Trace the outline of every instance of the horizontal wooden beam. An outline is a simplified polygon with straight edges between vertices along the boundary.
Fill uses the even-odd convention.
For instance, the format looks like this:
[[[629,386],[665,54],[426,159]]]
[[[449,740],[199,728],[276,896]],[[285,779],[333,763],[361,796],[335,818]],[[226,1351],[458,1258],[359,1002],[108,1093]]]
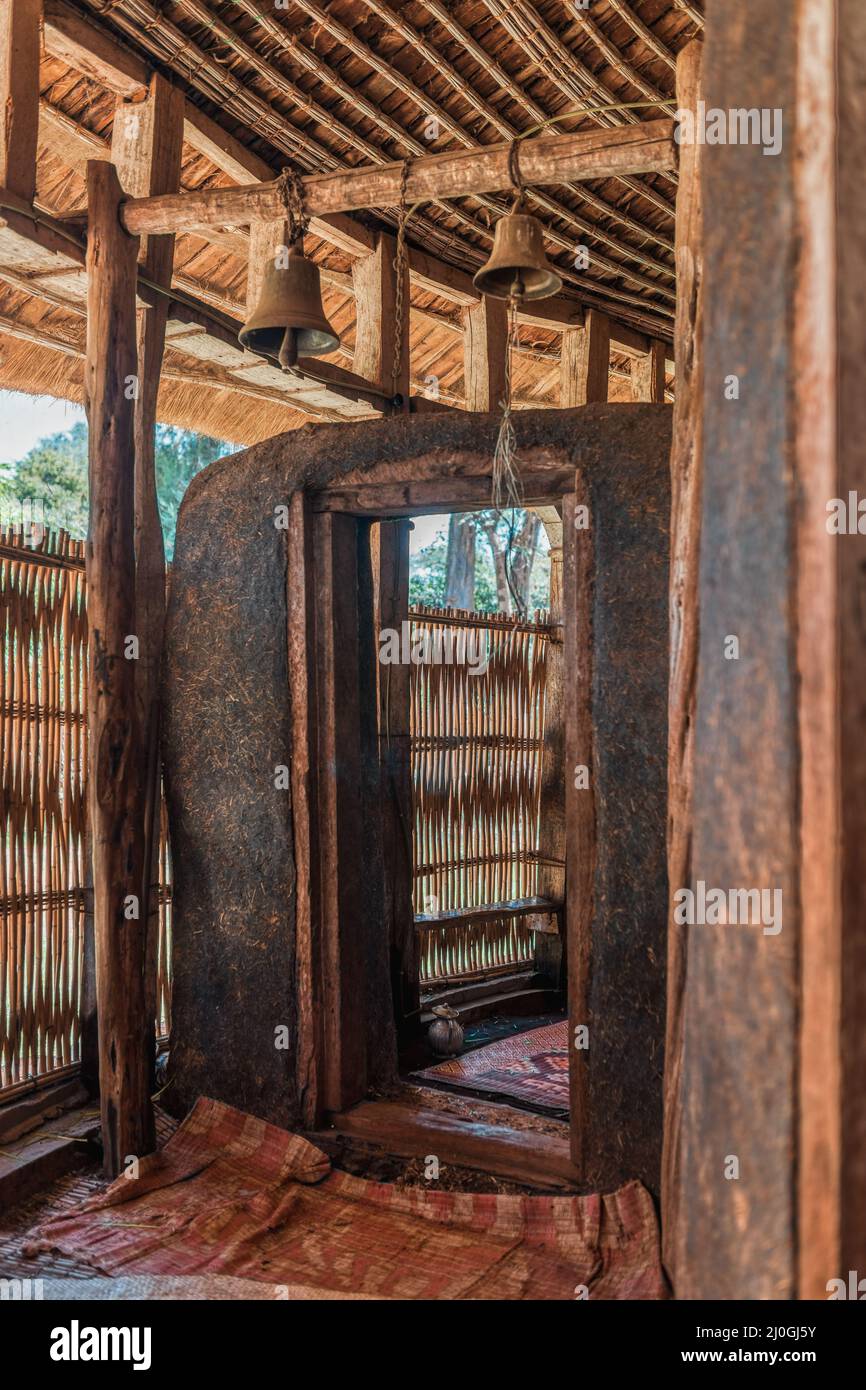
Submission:
[[[464,1119],[452,1114],[392,1101],[366,1101],[347,1111],[329,1116],[331,1123],[338,1132],[375,1145],[388,1153],[421,1159],[435,1153],[441,1162],[479,1169],[511,1180],[548,1189],[552,1187],[574,1189],[578,1176],[571,1162],[567,1140],[534,1131],[514,1129],[503,1123],[492,1124]]]
[[[406,482],[350,486],[313,493],[312,504],[314,511],[335,511],[370,517],[411,516],[437,513],[444,510],[459,511],[474,511],[490,505],[491,477],[489,472],[482,476],[454,477]],[[521,487],[525,505],[532,506],[559,498],[574,485],[574,470],[555,469],[521,472]]]
[[[461,926],[472,927],[503,919],[524,918],[526,925],[530,930],[556,934],[559,930],[559,920],[563,907],[563,903],[544,898],[532,898],[520,901],[501,902],[471,909],[440,912],[433,914],[417,914],[414,919],[415,929],[420,932],[446,927]]]
[[[519,147],[519,168],[522,181],[538,186],[636,174],[670,172],[677,167],[673,120],[662,119],[635,125],[568,134],[539,136],[523,141]],[[121,214],[124,227],[133,234],[181,233],[197,225],[247,225],[254,220],[274,220],[285,213],[282,185],[276,180],[254,186],[212,189],[126,201]],[[409,204],[507,190],[512,186],[511,161],[513,141],[485,147],[408,160],[405,195]],[[303,180],[306,209],[313,215],[395,206],[400,200],[403,162],[307,176]]]

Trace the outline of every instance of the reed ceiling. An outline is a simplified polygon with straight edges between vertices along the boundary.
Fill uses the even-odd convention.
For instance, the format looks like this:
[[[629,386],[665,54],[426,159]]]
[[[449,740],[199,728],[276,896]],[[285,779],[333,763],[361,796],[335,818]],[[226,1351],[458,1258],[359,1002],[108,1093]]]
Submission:
[[[187,97],[276,173],[287,164],[303,172],[332,170],[493,143],[530,131],[557,116],[554,132],[613,126],[673,114],[675,53],[702,28],[701,5],[679,0],[593,0],[585,11],[570,0],[425,0],[403,5],[370,0],[164,0],[69,0],[69,4],[182,88]],[[563,278],[565,295],[651,337],[672,340],[675,286],[673,245],[675,182],[670,176],[652,175],[530,191],[530,207],[543,222],[547,252]],[[53,214],[73,217],[84,210],[84,160],[108,154],[117,94],[45,51],[40,72],[42,103],[36,203]],[[15,272],[0,266],[0,385],[82,399],[84,328],[83,305],[41,284],[36,295]],[[249,443],[309,420],[268,391],[240,386],[216,366],[167,349],[160,417]],[[407,228],[410,243],[471,275],[488,256],[495,220],[510,204],[507,195],[484,196],[426,204],[414,213]],[[206,240],[192,235],[177,238],[174,284],[235,321],[244,317],[248,236],[245,229],[229,228]],[[461,306],[413,282],[411,293],[411,368],[414,391],[435,375],[442,401],[459,405],[463,397]],[[518,407],[558,404],[560,334],[522,323],[512,382]],[[350,255],[311,236],[307,248],[324,269],[324,307],[343,340],[332,361],[351,369],[355,327]],[[188,144],[184,147],[182,186],[189,189],[236,182]],[[613,351],[611,397],[630,399],[629,359]],[[382,209],[378,217],[355,214],[358,222],[394,227],[397,209]],[[577,247],[588,247],[589,267],[574,269]],[[586,110],[648,102],[625,110]]]

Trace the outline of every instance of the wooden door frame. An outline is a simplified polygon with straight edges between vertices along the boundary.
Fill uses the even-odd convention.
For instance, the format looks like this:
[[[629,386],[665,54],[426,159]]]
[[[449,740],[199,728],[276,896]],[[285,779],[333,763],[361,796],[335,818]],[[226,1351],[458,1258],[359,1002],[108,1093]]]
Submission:
[[[428,513],[474,510],[490,499],[492,457],[467,449],[454,456],[381,464],[359,475],[347,475],[320,489],[299,490],[292,496],[289,538],[289,640],[295,743],[313,740],[314,758],[301,758],[293,775],[294,830],[300,916],[306,960],[299,964],[299,1050],[305,1122],[314,1128],[327,1113],[341,1112],[365,1098],[368,1082],[364,1045],[383,1024],[371,1017],[365,929],[372,923],[363,920],[361,886],[382,872],[382,846],[369,819],[365,821],[356,790],[372,757],[380,754],[363,731],[364,711],[376,701],[375,671],[360,680],[358,635],[367,619],[373,636],[375,576],[359,585],[359,571],[372,523]],[[525,505],[561,505],[563,494],[574,481],[574,469],[561,447],[539,449],[524,477]],[[309,886],[302,885],[302,865],[310,875]],[[396,973],[406,976],[405,954]],[[400,478],[410,466],[414,476]]]

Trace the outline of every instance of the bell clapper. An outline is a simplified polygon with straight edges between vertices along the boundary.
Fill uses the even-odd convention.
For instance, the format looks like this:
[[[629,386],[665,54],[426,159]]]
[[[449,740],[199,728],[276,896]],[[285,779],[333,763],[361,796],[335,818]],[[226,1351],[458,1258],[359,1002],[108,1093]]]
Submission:
[[[278,359],[281,369],[285,372],[294,372],[298,361],[297,338],[297,331],[291,327],[286,327],[279,350]]]

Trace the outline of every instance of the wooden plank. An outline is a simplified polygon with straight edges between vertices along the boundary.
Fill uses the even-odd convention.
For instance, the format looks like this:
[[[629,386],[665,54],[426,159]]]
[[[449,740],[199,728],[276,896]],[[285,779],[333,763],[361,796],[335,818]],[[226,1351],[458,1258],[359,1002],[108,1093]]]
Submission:
[[[513,919],[520,918],[538,919],[532,922],[531,929],[543,932],[558,933],[558,918],[564,903],[539,896],[526,899],[496,903],[469,909],[438,912],[434,914],[419,914],[415,916],[415,931],[430,930],[445,926],[465,925],[477,925],[501,918]]]
[[[372,484],[330,488],[313,493],[313,507],[318,511],[346,512],[372,517],[432,514],[444,510],[480,510],[490,501],[490,472],[476,476],[455,476],[416,482]],[[560,498],[574,476],[570,470],[559,468],[542,471],[534,470],[521,472],[521,484],[524,503],[529,506]]]
[[[633,358],[631,364],[632,393],[634,401],[643,401],[663,403],[665,399],[665,373],[666,351],[665,346],[660,340],[652,339],[649,345],[649,350],[645,356]]]
[[[379,736],[382,789],[382,825],[385,897],[385,923],[390,946],[391,988],[399,1036],[407,1036],[410,1020],[416,1020],[419,1008],[419,954],[413,926],[412,884],[413,852],[413,810],[410,749],[410,666],[397,663],[386,665],[377,662],[379,681]],[[377,628],[401,631],[401,624],[409,618],[409,538],[412,524],[407,520],[385,520],[376,528]]]
[[[665,1065],[665,1107],[662,1192],[663,1252],[669,1276],[675,1279],[677,1215],[680,1198],[679,1145],[682,1116],[682,1062],[684,994],[686,979],[687,930],[674,920],[674,892],[691,882],[691,819],[698,642],[698,593],[701,509],[703,385],[703,231],[702,190],[703,148],[699,143],[682,146],[677,200],[676,261],[678,278],[674,431],[671,459],[670,670],[668,729],[668,875],[671,898],[668,917],[668,995]],[[695,40],[679,53],[677,68],[677,99],[680,109],[693,111],[702,97],[703,42]]]
[[[464,370],[466,409],[485,412],[496,410],[505,397],[506,357],[509,350],[508,309],[506,301],[483,296],[480,302],[466,309],[464,317]]]
[[[155,471],[155,435],[157,403],[170,300],[155,294],[151,303],[137,308],[137,387],[134,418],[135,492],[136,627],[140,647],[135,668],[135,693],[138,721],[146,742],[146,777],[144,789],[145,849],[140,907],[147,934],[146,988],[148,1015],[157,1016],[157,960],[159,929],[159,829],[161,808],[160,710],[159,689],[165,615],[166,570],[165,553]],[[131,195],[144,196],[178,189],[180,182],[183,130],[183,97],[161,75],[153,75],[146,101],[118,104],[112,131],[112,159],[124,190]],[[139,269],[153,284],[169,288],[172,280],[174,236],[142,237],[138,255]],[[155,1065],[155,1035],[149,1042],[151,1066]]]
[[[41,0],[7,0],[0,10],[0,135],[0,184],[28,201],[35,195],[39,105],[39,35],[42,12]]]
[[[114,166],[96,160],[88,166],[88,304],[85,385],[89,432],[89,521],[87,555],[88,616],[90,636],[88,665],[89,807],[93,839],[93,869],[102,1127],[106,1173],[118,1175],[128,1155],[143,1156],[155,1147],[147,1042],[153,1031],[144,989],[146,932],[143,918],[128,915],[140,895],[144,862],[143,788],[144,744],[135,704],[135,667],[125,654],[126,637],[136,631],[134,522],[134,404],[127,387],[137,371],[135,305],[137,243],[123,232],[117,215],[123,194]]]
[[[608,317],[593,308],[586,311],[584,327],[581,331],[563,332],[560,374],[560,408],[568,408],[586,404],[607,401],[610,359],[610,327]]]
[[[320,1071],[322,1054],[324,1010],[322,988],[319,858],[316,833],[318,821],[317,786],[313,761],[317,735],[312,518],[306,494],[297,490],[291,496],[287,542],[287,607],[288,685],[291,710],[292,827],[295,865],[295,943],[297,966],[297,1003],[298,1013],[296,1073],[301,1122],[311,1128],[320,1121]]]
[[[522,141],[520,148],[520,174],[527,184],[558,183],[674,170],[677,160],[673,121],[663,119],[635,125],[563,135],[541,136]],[[248,225],[253,219],[279,217],[282,207],[281,185],[274,182],[253,187],[203,190],[154,199],[129,200],[121,213],[124,226],[136,235],[171,230],[182,232],[199,225]],[[406,196],[408,203],[506,190],[512,186],[510,140],[479,149],[464,150],[415,159],[409,164]],[[393,206],[399,203],[403,164],[392,164],[304,177],[305,204],[311,215]]]
[[[510,1128],[507,1123],[508,1107],[501,1107],[504,1123],[491,1124],[464,1120],[453,1115],[389,1101],[371,1101],[329,1118],[337,1131],[375,1145],[389,1153],[421,1158],[434,1153],[440,1162],[479,1169],[513,1181],[543,1188],[576,1189],[577,1176],[572,1165],[566,1140],[533,1131]]]
[[[589,498],[579,474],[574,494],[563,496],[563,555],[562,600],[564,615],[563,669],[565,688],[564,706],[565,854],[565,909],[568,932],[569,1087],[570,1091],[571,1158],[579,1173],[586,1172],[589,1123],[589,1080],[586,1049],[575,1046],[576,1028],[589,1026],[589,977],[594,906],[593,884],[596,855],[596,832],[592,714],[592,608],[589,599],[592,588],[592,529],[576,526],[576,507],[589,507]],[[578,769],[586,769],[586,783],[578,775]]]
[[[356,321],[353,369],[356,375],[374,383],[390,394],[403,396],[404,407],[408,411],[410,375],[409,358],[409,290],[408,267],[404,270],[402,286],[398,289],[396,265],[396,239],[387,233],[380,233],[374,252],[354,262],[352,269],[353,286],[356,302]],[[400,304],[400,324],[397,323],[398,299]]]
[[[544,699],[544,743],[542,752],[539,830],[539,849],[540,857],[538,887],[540,896],[564,903],[565,894],[566,817],[565,808],[565,669],[563,631],[563,525],[560,507],[539,509],[550,546],[550,580],[549,611],[551,624],[559,624],[559,631],[552,633],[547,653]],[[566,924],[560,936],[542,935],[537,938],[534,955],[537,973],[550,988],[564,989]]]
[[[360,718],[358,679],[358,523],[354,518],[330,513],[314,518],[318,720],[318,833],[321,871],[322,957],[324,1022],[324,1055],[321,1076],[321,1102],[326,1110],[339,1110],[360,1100],[367,1086],[366,1019],[366,966],[362,912],[362,846]]]

